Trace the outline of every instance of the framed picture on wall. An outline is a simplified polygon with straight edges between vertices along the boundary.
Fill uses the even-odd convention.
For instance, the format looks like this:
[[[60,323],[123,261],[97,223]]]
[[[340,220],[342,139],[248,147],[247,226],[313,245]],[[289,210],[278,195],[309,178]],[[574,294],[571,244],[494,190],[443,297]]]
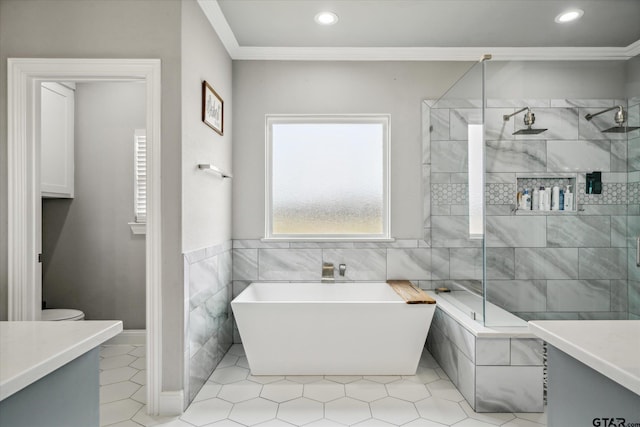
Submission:
[[[223,128],[224,124],[223,119],[223,113],[224,103],[221,97],[216,92],[210,84],[203,80],[202,87],[202,118],[203,122],[219,134],[223,136]]]

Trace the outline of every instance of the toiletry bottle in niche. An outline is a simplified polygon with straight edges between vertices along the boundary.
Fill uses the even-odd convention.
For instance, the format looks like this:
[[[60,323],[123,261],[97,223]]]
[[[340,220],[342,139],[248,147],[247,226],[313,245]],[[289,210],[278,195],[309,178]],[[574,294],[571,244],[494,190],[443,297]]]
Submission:
[[[524,207],[525,210],[531,210],[531,196],[528,191],[526,188],[522,196]]]
[[[564,191],[565,190],[561,189],[559,191],[559,210],[563,211],[564,209]]]
[[[555,211],[560,209],[559,208],[559,188],[556,184],[556,186],[553,186],[552,190],[551,205],[551,210]]]
[[[564,209],[565,211],[569,211],[573,210],[573,195],[570,190],[571,190],[571,185],[567,185],[567,188],[564,195]]]
[[[518,209],[523,209],[522,194],[523,193],[519,192],[517,194],[517,203],[516,205]]]
[[[551,189],[549,188],[543,188],[541,191],[541,210],[546,211],[550,210],[550,203]]]
[[[545,210],[545,196],[546,194],[544,186],[541,186],[539,190],[539,210],[541,210],[541,211]]]
[[[531,206],[532,204],[532,210],[539,210],[540,198],[539,199],[540,194],[539,190],[535,188],[534,189],[532,195]]]

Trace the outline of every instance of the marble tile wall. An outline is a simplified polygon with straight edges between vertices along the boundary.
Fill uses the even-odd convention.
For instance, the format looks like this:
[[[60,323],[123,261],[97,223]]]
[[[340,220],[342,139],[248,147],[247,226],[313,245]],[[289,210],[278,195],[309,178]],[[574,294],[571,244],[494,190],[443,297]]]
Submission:
[[[613,99],[489,99],[485,111],[486,148],[486,226],[488,299],[526,319],[565,318],[625,318],[632,315],[640,316],[640,290],[635,277],[640,278],[631,253],[640,229],[639,224],[634,235],[631,229],[640,219],[640,130],[627,134],[600,132],[612,125],[612,117],[603,114],[588,122],[583,116],[625,102]],[[431,174],[423,179],[423,185],[430,188],[430,209],[425,212],[425,236],[431,237],[432,255],[432,279],[461,285],[461,280],[471,281],[480,290],[482,255],[480,241],[468,239],[468,192],[466,127],[468,123],[478,123],[478,108],[470,108],[468,101],[447,100],[446,104],[426,101],[423,106],[423,132],[423,170]],[[577,187],[574,191],[578,210],[569,214],[516,215],[514,197],[527,174],[575,174]],[[523,126],[521,114],[505,122],[502,115],[513,113],[527,104],[537,116],[534,128],[548,128],[546,132],[535,135],[512,135]],[[602,171],[603,194],[585,194],[586,172]],[[630,102],[629,123],[640,122],[640,105]],[[626,283],[628,292],[624,292],[622,283]]]
[[[185,318],[185,339],[184,372],[185,407],[193,400],[233,342],[233,320],[230,305],[232,293],[232,243],[230,241],[223,244],[191,252],[184,254]]]
[[[232,253],[233,257],[233,298],[254,281],[320,281],[322,262],[330,262],[335,265],[335,282],[372,281],[385,281],[391,279],[404,279],[413,281],[425,289],[432,289],[433,284],[432,249],[428,240],[400,239],[393,242],[383,243],[351,242],[266,242],[256,240],[234,240]],[[338,275],[338,264],[346,264],[347,268],[344,277]],[[235,329],[234,334],[234,342],[241,343],[241,338]]]
[[[473,409],[477,412],[542,412],[544,407],[543,384],[543,346],[541,340],[525,338],[478,338],[459,323],[450,315],[438,307],[434,316],[427,340],[428,349]]]

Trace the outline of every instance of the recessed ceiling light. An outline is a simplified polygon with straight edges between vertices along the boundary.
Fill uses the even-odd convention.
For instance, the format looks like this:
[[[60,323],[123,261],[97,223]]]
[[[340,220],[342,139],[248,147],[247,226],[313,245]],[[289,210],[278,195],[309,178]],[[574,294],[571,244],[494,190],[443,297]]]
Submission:
[[[318,24],[325,25],[331,25],[335,24],[338,20],[338,16],[335,13],[331,12],[320,12],[315,16],[315,20]]]
[[[558,23],[565,23],[569,22],[574,21],[582,17],[584,13],[584,11],[580,9],[572,9],[564,12],[563,12],[557,16],[556,15],[555,22]]]

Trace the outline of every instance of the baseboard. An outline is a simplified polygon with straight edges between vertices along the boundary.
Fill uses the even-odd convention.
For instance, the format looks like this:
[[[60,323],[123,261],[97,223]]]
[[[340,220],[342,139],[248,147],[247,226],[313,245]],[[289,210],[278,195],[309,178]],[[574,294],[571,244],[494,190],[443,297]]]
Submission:
[[[159,398],[159,416],[167,416],[182,415],[184,408],[184,394],[183,390],[178,390],[176,391],[164,391],[160,393]]]
[[[124,330],[119,334],[104,343],[103,345],[146,345],[146,330],[142,329],[130,329],[128,330]]]

